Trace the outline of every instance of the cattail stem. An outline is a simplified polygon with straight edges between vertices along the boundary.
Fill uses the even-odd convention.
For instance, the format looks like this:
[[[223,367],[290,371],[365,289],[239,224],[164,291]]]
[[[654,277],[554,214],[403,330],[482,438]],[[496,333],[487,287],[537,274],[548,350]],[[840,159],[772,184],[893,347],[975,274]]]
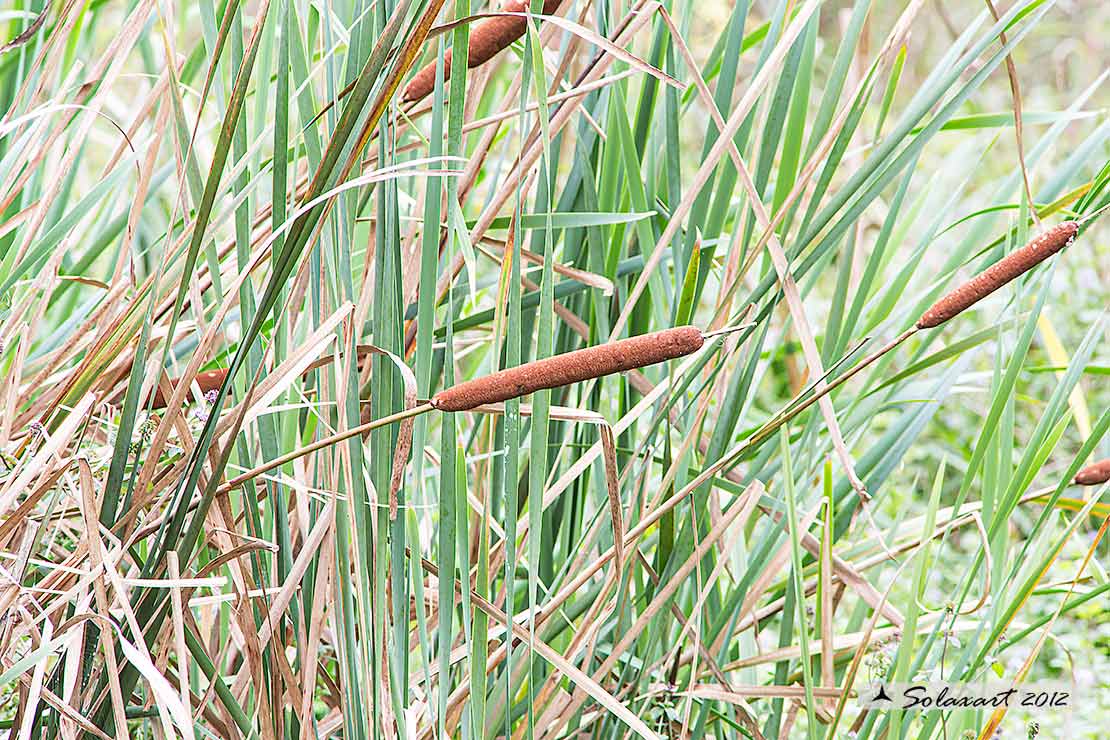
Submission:
[[[453,412],[470,410],[482,405],[500,402],[530,394],[539,390],[554,388],[658,363],[691,354],[703,346],[705,339],[698,327],[684,326],[590,347],[517,366],[453,386],[438,393],[431,400],[431,405],[440,410]]]
[[[849,370],[831,382],[803,402],[782,412],[766,422],[761,429],[753,434],[749,441],[752,446],[758,445],[767,439],[780,427],[791,420],[818,401],[857,375],[883,356],[897,347],[917,331],[917,327],[910,327],[896,338],[873,352]]]
[[[248,471],[228,481],[218,489],[216,493],[225,493],[262,474],[281,466],[295,459],[378,428],[426,413],[434,408],[429,404],[423,403],[408,409],[364,423],[340,433],[329,436],[281,456]]]
[[[1050,229],[1021,248],[1013,252],[940,299],[917,320],[916,325],[920,330],[939,326],[1071,244],[1080,228],[1076,221],[1065,221]]]
[[[1081,227],[1094,220],[1110,209],[1110,203],[1108,203],[1094,211],[1085,215],[1078,220],[1078,225]]]
[[[1106,458],[1087,466],[1079,471],[1074,480],[1075,484],[1089,486],[1098,485],[1110,481],[1110,458]]]
[[[728,326],[711,331],[703,332],[703,338],[707,340],[750,328],[756,325],[754,322],[746,322],[732,326]]]
[[[471,32],[469,40],[467,66],[472,69],[485,63],[523,36],[527,28],[527,20],[519,15],[504,15],[487,19],[476,25]],[[433,91],[436,77],[436,62],[431,62],[415,74],[403,92],[403,102],[410,103],[421,100]],[[531,5],[530,0],[508,0],[501,9],[505,13],[525,13]],[[557,10],[561,0],[544,0],[542,14],[551,15]],[[444,78],[450,75],[452,55],[449,49],[444,56]]]

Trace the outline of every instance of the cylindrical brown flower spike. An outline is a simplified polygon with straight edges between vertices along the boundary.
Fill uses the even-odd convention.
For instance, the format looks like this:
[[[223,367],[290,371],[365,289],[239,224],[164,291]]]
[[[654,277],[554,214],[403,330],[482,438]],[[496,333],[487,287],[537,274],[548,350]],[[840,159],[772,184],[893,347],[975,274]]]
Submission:
[[[1021,248],[1008,255],[970,280],[943,297],[922,315],[916,323],[918,329],[933,328],[949,320],[1054,254],[1069,246],[1078,232],[1079,224],[1074,221],[1066,221],[1050,229]]]
[[[459,384],[438,393],[429,401],[433,407],[442,411],[462,411],[523,396],[539,390],[554,388],[619,372],[650,365],[691,354],[702,347],[705,337],[697,327],[684,326],[586,348],[532,362]]]
[[[1078,472],[1074,480],[1076,484],[1089,486],[1102,484],[1110,480],[1110,458],[1106,458],[1087,466]]]
[[[206,394],[211,391],[217,390],[222,386],[227,374],[227,369],[223,368],[199,373],[194,377],[202,392]],[[152,409],[158,409],[165,408],[167,401],[162,392],[161,388],[156,388],[152,402]]]
[[[475,25],[469,39],[467,64],[469,68],[474,68],[488,61],[523,35],[526,30],[526,19],[519,16],[501,16],[488,19]],[[407,103],[421,100],[433,91],[436,77],[436,63],[432,62],[421,69],[411,80],[404,90],[403,101]],[[524,13],[530,6],[530,0],[509,0],[502,6],[502,11],[508,13]],[[543,14],[554,14],[562,0],[545,0],[542,10]],[[444,56],[444,78],[448,77],[451,69],[452,55],[449,49]]]

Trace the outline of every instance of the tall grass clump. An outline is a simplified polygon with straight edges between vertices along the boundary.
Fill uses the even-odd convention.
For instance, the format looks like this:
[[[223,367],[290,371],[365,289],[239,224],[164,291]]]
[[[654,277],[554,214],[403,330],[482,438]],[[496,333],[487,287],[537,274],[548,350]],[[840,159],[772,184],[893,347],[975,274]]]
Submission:
[[[778,1],[337,0],[13,2],[0,11],[0,730],[2,738],[435,738],[884,738],[1101,737],[1107,724],[1105,624],[1110,406],[1106,344],[1110,131],[1101,4]],[[1067,708],[868,709],[876,683],[987,680],[1072,686]]]

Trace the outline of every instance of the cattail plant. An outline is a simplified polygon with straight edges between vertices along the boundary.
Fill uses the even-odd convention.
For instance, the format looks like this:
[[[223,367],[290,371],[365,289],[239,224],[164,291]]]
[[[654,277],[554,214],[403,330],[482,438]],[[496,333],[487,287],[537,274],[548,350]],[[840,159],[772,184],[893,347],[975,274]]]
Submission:
[[[586,348],[528,363],[455,385],[436,394],[429,403],[432,407],[442,411],[462,411],[523,396],[540,390],[553,388],[659,363],[693,353],[702,347],[706,336],[696,327],[684,326]]]
[[[472,69],[487,62],[522,36],[526,30],[526,19],[518,15],[506,15],[488,19],[474,26],[469,38],[467,66]],[[436,77],[436,62],[431,62],[416,73],[404,90],[403,101],[409,103],[421,100],[433,91]],[[508,0],[501,9],[506,13],[524,13],[530,6],[530,0]],[[545,0],[542,10],[543,14],[554,14],[562,0]],[[444,77],[450,74],[452,55],[449,49],[444,56]]]
[[[1080,470],[1075,477],[1074,482],[1079,485],[1091,486],[1100,484],[1110,481],[1110,458],[1105,458],[1089,465]]]
[[[878,349],[802,403],[790,408],[780,415],[779,420],[789,421],[825,395],[830,393],[895,348],[918,331],[939,326],[1071,244],[1077,235],[1081,222],[1065,221],[1052,228],[950,292],[936,302],[909,328],[885,345]]]
[[[923,314],[916,323],[917,329],[926,329],[939,326],[1071,244],[1074,240],[1079,228],[1079,223],[1075,221],[1065,221],[1050,229],[1021,248],[1008,255],[967,282],[945,295]]]
[[[452,412],[471,410],[481,406],[520,397],[539,390],[549,389],[655,364],[691,354],[704,346],[705,340],[744,327],[733,327],[706,333],[693,326],[683,326],[598,345],[531,362],[458,384],[439,392],[428,401],[388,416],[370,420],[365,417],[360,425],[309,444],[240,475],[224,484],[220,491],[231,490],[246,481],[313,451],[393,423],[406,422],[414,417],[433,410]]]

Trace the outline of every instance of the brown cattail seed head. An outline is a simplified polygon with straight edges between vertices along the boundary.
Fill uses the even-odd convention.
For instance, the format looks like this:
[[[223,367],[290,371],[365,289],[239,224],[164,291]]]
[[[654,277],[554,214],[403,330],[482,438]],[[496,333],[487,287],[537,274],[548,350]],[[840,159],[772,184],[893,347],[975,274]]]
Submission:
[[[1107,482],[1110,478],[1110,458],[1106,458],[1087,466],[1078,472],[1075,478],[1075,483],[1081,485],[1098,485]]]
[[[203,394],[206,394],[212,391],[218,391],[226,378],[227,373],[227,369],[218,369],[199,373],[194,377]],[[161,388],[156,388],[152,404],[152,409],[158,409],[165,408],[168,401],[163,394]],[[178,380],[172,383],[176,387]]]
[[[443,411],[462,411],[523,396],[539,390],[553,388],[661,362],[690,354],[700,349],[705,339],[697,327],[685,326],[630,338],[578,350],[529,363],[459,384],[438,393],[431,399],[431,406]]]
[[[523,35],[527,27],[525,18],[518,16],[502,16],[488,19],[477,24],[471,32],[469,40],[467,67],[474,68],[488,61]],[[436,63],[432,62],[422,68],[410,81],[403,93],[403,101],[407,103],[421,100],[433,91],[436,77]],[[506,13],[523,13],[531,6],[530,0],[508,0],[500,9]],[[542,10],[543,14],[551,15],[557,10],[561,0],[545,0]],[[452,55],[449,49],[444,56],[444,78],[450,77]]]
[[[1076,221],[1066,221],[1050,229],[1020,249],[1013,252],[943,297],[924,313],[916,323],[918,329],[933,328],[949,320],[1054,254],[1069,246],[1076,236],[1079,226]]]

